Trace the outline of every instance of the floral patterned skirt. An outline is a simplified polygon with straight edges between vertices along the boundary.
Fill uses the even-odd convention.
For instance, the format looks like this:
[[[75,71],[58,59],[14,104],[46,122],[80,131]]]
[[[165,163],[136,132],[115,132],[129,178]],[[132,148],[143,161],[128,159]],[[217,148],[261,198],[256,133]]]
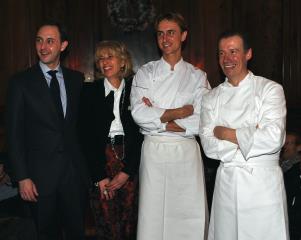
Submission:
[[[137,176],[133,178],[130,178],[123,187],[116,191],[115,197],[110,200],[102,200],[100,197],[99,187],[94,187],[90,192],[90,202],[92,211],[94,215],[98,239],[105,240],[134,240],[136,239],[138,191],[138,179]],[[120,160],[116,158],[115,154],[112,149],[112,147],[109,143],[106,148],[106,156],[107,160],[106,167],[106,174],[112,178],[124,167],[124,163]],[[122,155],[122,146],[118,144],[115,148],[116,153],[120,156]]]

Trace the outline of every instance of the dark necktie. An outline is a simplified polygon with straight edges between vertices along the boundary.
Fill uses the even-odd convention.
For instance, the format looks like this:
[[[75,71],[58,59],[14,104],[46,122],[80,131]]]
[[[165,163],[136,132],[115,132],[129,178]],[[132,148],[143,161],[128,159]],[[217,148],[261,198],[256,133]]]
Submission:
[[[60,90],[58,80],[56,76],[57,71],[55,70],[51,70],[47,72],[52,78],[51,77],[50,86],[51,94],[56,108],[58,115],[61,119],[64,119],[64,116],[62,104],[60,94]]]

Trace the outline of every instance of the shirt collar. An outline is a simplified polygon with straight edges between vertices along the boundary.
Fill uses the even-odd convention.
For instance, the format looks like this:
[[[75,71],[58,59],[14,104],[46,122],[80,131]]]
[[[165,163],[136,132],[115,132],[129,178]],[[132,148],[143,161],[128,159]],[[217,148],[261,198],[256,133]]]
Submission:
[[[52,78],[51,77],[47,72],[51,70],[55,70],[58,71],[58,74],[62,74],[62,70],[60,66],[60,65],[59,63],[55,69],[51,69],[45,64],[40,61],[39,60],[39,65],[44,75],[44,76],[48,77]]]
[[[125,84],[124,79],[121,80],[121,83],[118,89],[113,86],[112,85],[106,77],[104,80],[105,94],[105,96],[107,96],[111,90],[112,91],[119,93],[117,92],[122,92],[123,88],[124,90],[124,86]]]
[[[174,69],[175,70],[171,70],[171,66],[162,56],[160,60],[160,61],[162,68],[162,70],[167,71],[181,71],[184,67],[185,66],[183,58],[182,58],[175,64]]]
[[[240,81],[238,86],[235,87],[240,87],[245,86],[249,84],[251,80],[251,78],[253,75],[254,74],[250,71],[248,71],[248,73],[243,80]],[[234,87],[230,82],[229,84],[229,79],[227,78],[226,77],[224,84],[225,87]]]

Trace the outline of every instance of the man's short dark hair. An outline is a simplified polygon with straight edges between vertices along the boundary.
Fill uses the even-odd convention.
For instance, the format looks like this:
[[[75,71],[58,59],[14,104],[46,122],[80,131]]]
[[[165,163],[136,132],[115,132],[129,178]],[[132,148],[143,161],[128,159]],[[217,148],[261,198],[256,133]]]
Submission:
[[[49,20],[44,22],[39,26],[38,30],[39,32],[39,29],[45,26],[52,26],[57,27],[60,35],[60,38],[61,42],[68,41],[69,41],[69,39],[65,26],[58,22],[53,20]]]
[[[189,30],[186,22],[184,18],[181,14],[174,12],[169,12],[167,13],[166,13],[158,15],[155,21],[154,25],[156,30],[158,29],[158,26],[161,21],[165,20],[169,21],[173,21],[177,23],[179,26],[182,32]]]
[[[240,31],[236,30],[227,30],[219,35],[218,40],[218,44],[219,44],[221,40],[227,38],[237,36],[241,38],[243,43],[243,47],[245,51],[248,51],[251,47],[249,37],[247,33],[245,32]]]

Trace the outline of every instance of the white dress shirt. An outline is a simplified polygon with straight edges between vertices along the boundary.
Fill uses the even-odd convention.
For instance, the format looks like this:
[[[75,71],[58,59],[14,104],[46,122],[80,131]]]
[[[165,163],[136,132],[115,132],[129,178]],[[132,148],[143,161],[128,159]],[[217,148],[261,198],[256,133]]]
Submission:
[[[106,96],[111,92],[109,91],[114,91],[114,106],[113,111],[115,118],[112,122],[111,125],[108,137],[113,137],[116,135],[124,135],[123,127],[121,121],[120,117],[120,113],[119,109],[120,101],[124,101],[123,99],[124,93],[122,96],[122,92],[125,86],[124,79],[122,79],[121,83],[118,89],[113,86],[112,85],[105,77],[104,83],[105,91],[105,96]]]

